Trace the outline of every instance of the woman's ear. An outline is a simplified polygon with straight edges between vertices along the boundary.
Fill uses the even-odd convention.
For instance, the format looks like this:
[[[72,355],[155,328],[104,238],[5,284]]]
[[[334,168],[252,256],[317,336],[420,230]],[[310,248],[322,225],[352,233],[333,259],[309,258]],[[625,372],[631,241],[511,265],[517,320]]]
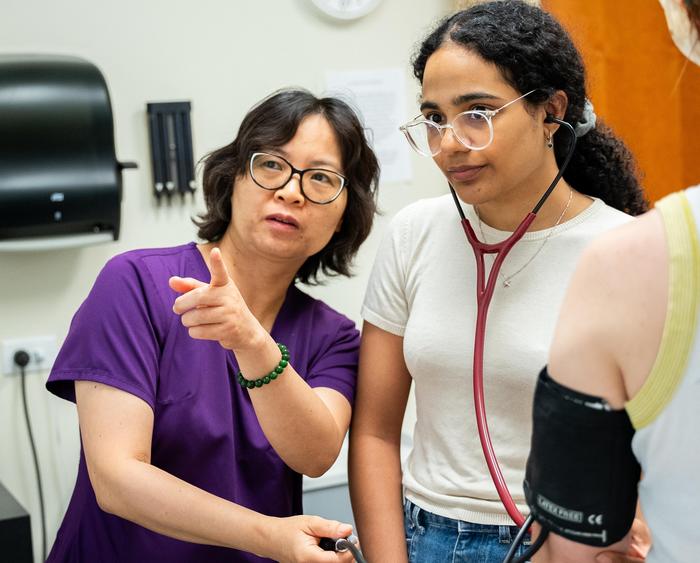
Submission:
[[[568,98],[565,92],[561,90],[556,90],[544,105],[544,109],[547,117],[551,116],[558,119],[563,120],[568,104]],[[550,135],[557,131],[560,126],[554,122],[547,120],[545,127],[548,131]]]
[[[565,92],[561,90],[556,90],[545,104],[545,110],[547,114],[550,114],[559,119],[563,119],[568,105],[568,97]]]

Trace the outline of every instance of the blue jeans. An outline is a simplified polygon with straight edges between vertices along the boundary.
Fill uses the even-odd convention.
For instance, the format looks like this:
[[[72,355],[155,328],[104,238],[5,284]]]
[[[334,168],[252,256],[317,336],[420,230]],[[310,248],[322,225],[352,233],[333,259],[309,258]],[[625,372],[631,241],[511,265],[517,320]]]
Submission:
[[[519,529],[514,526],[484,525],[446,518],[426,511],[405,499],[404,510],[404,519],[409,563],[502,563]],[[529,533],[516,554],[521,555],[530,544]]]

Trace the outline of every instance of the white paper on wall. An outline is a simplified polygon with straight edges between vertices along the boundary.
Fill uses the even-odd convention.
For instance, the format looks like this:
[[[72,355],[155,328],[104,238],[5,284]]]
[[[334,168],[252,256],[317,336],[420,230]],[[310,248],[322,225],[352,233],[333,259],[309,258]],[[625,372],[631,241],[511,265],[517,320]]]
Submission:
[[[406,114],[406,98],[405,77],[400,67],[374,70],[330,71],[326,72],[326,88],[328,95],[338,96],[348,102],[360,113],[367,131],[367,136],[378,157],[381,167],[381,183],[411,181],[412,175],[408,144],[398,127],[410,118]]]

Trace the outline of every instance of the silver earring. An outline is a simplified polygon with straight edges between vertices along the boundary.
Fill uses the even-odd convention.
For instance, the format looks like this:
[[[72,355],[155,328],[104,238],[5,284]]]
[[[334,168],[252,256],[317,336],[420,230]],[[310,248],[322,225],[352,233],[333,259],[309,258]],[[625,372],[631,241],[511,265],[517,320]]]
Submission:
[[[552,148],[553,146],[552,135],[550,132],[546,140],[547,141],[546,144],[548,148]]]

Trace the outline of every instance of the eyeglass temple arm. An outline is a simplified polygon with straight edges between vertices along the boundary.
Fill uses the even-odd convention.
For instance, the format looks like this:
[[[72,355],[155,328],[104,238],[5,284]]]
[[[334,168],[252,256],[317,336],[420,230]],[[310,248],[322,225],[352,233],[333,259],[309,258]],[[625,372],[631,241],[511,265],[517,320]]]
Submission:
[[[490,117],[494,117],[496,115],[501,111],[511,105],[525,98],[531,94],[538,91],[538,89],[534,89],[507,103],[496,110],[480,111]]]
[[[549,113],[544,121],[548,123],[557,123],[569,133],[570,138],[570,142],[566,156],[559,169],[559,171],[555,178],[533,209],[532,213],[536,214],[549,196],[563,175],[572,157],[575,150],[577,139],[574,128],[567,122],[559,119],[550,114]]]
[[[577,138],[573,127],[568,123],[549,114],[544,121],[550,123],[554,122],[565,128],[571,138],[569,149],[556,177],[555,178],[533,209],[532,213],[536,214],[549,196],[563,175],[573,155],[575,149]],[[462,220],[466,219],[464,212],[454,189],[448,182],[452,196],[454,200],[460,216]]]

